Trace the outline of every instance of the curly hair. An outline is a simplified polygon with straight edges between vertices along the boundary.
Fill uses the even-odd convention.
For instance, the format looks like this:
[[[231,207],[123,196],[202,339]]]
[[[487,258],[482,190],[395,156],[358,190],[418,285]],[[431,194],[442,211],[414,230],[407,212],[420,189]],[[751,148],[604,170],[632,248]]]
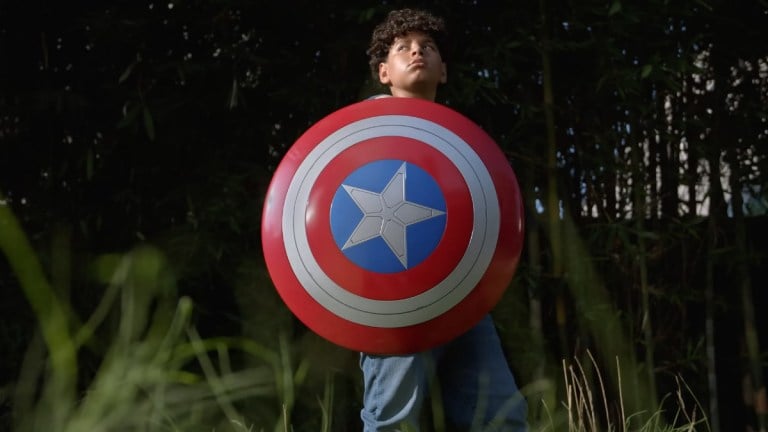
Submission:
[[[378,72],[379,64],[386,61],[390,48],[396,38],[404,36],[408,33],[413,31],[422,32],[432,37],[439,48],[443,49],[447,37],[444,20],[426,11],[409,9],[392,10],[383,22],[374,28],[368,50],[365,52],[369,57],[369,65],[374,79],[378,78]]]

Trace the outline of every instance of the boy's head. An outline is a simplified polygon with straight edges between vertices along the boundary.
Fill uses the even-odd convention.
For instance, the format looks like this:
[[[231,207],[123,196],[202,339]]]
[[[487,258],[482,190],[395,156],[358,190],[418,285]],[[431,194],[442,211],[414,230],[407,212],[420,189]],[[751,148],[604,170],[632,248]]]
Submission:
[[[399,90],[404,89],[422,93],[421,89],[412,86],[423,85],[430,87],[432,100],[438,83],[445,82],[445,66],[439,47],[444,46],[446,37],[444,20],[425,11],[408,9],[403,9],[390,12],[384,21],[374,28],[368,50],[369,64],[373,77],[391,88],[394,94]],[[410,63],[415,61],[417,67],[413,68]],[[418,93],[410,95],[419,97]]]
[[[369,65],[374,78],[378,78],[378,72],[379,64],[386,61],[390,49],[395,39],[411,32],[420,32],[429,35],[435,42],[439,48],[444,48],[446,36],[445,24],[442,19],[422,10],[402,9],[390,12],[385,20],[374,28],[367,53],[369,57]]]

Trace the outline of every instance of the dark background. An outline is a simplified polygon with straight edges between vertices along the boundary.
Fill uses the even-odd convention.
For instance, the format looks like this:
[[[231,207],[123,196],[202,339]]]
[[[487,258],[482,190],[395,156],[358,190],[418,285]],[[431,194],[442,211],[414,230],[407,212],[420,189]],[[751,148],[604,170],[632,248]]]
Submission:
[[[587,353],[594,354],[604,376],[610,415],[618,413],[616,374],[622,374],[627,411],[649,413],[662,409],[664,421],[674,424],[681,379],[687,411],[703,409],[712,430],[741,431],[766,425],[765,385],[768,340],[764,267],[766,250],[766,159],[768,132],[768,5],[763,1],[556,1],[353,2],[181,1],[0,2],[0,205],[16,216],[50,286],[24,285],[12,257],[22,255],[21,243],[0,243],[8,260],[0,261],[0,427],[35,430],[29,420],[45,406],[47,384],[57,373],[45,352],[53,348],[44,327],[62,304],[66,334],[75,336],[108,293],[107,286],[120,258],[151,249],[150,266],[173,280],[172,289],[135,288],[149,311],[130,340],[138,343],[180,298],[192,300],[189,324],[205,339],[220,339],[215,364],[222,368],[221,350],[229,351],[234,370],[254,365],[244,340],[254,341],[276,356],[255,357],[266,364],[278,357],[295,366],[290,396],[278,377],[265,383],[265,395],[241,394],[232,400],[255,429],[275,427],[285,416],[297,430],[319,430],[327,413],[317,406],[332,391],[333,430],[357,429],[360,385],[355,355],[313,337],[280,303],[264,269],[259,233],[264,192],[285,150],[314,122],[343,106],[382,91],[370,78],[365,51],[371,30],[390,9],[403,6],[426,7],[446,18],[452,42],[441,50],[448,61],[449,79],[437,99],[473,119],[498,141],[518,175],[527,207],[525,252],[512,285],[494,313],[512,367],[529,400],[534,424],[547,423],[543,400],[556,412],[564,399],[562,361],[581,360],[597,396],[601,392]],[[73,402],[87,394],[108,361],[121,326],[106,320],[77,349]],[[204,376],[205,368],[190,360],[177,366],[188,374]],[[33,357],[39,359],[38,373],[21,372]],[[74,407],[57,426],[63,431],[76,412]],[[113,305],[109,316],[126,316],[126,310]],[[141,404],[140,391],[128,401]]]

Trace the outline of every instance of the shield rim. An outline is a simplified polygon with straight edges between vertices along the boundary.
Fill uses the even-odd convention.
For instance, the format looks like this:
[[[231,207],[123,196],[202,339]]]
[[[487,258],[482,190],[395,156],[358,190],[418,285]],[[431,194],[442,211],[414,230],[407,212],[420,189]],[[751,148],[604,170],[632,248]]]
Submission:
[[[511,280],[518,263],[523,243],[523,208],[518,184],[515,175],[504,154],[488,134],[470,120],[452,109],[429,101],[401,98],[382,98],[355,103],[330,114],[309,128],[288,151],[276,170],[267,192],[262,218],[262,244],[267,268],[279,294],[288,307],[307,327],[328,340],[349,349],[377,354],[400,354],[420,351],[442,344],[468,330],[478,322],[497,304]],[[402,115],[419,118],[435,123],[453,132],[469,145],[481,160],[490,177],[499,207],[500,225],[495,249],[487,268],[474,288],[457,304],[437,317],[421,323],[395,328],[374,327],[351,322],[339,317],[314,300],[301,284],[291,268],[284,244],[283,217],[285,194],[299,166],[316,145],[337,130],[355,121],[385,115]]]

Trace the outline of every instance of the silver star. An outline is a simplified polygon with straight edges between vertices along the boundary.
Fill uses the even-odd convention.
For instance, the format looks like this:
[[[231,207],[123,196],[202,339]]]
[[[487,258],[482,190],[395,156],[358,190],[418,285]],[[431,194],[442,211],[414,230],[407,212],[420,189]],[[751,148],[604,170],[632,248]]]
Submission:
[[[406,163],[403,163],[381,193],[373,192],[359,188],[346,185],[342,186],[364,215],[342,248],[346,249],[377,237],[382,237],[393,253],[397,256],[403,267],[407,268],[407,254],[406,227],[444,214],[441,210],[431,208],[411,202],[405,200],[405,191]]]

